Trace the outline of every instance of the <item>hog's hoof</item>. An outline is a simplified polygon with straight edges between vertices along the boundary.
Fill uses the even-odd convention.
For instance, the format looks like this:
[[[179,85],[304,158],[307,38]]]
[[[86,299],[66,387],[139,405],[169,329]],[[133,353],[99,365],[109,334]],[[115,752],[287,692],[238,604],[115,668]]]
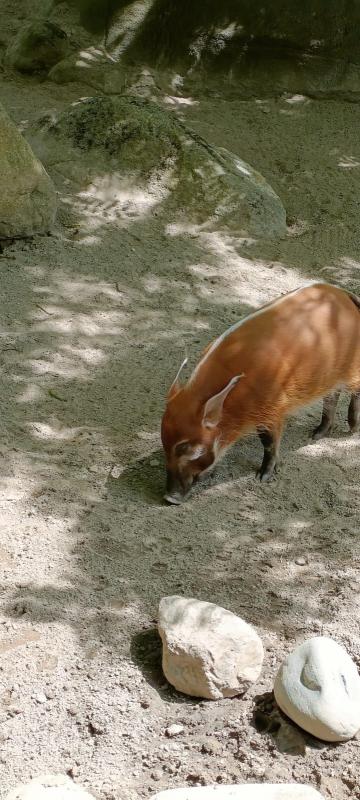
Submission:
[[[316,441],[326,437],[331,434],[332,430],[333,429],[329,426],[322,426],[322,424],[321,424],[315,428],[312,432],[311,437],[313,441]]]
[[[259,478],[260,482],[269,482],[275,480],[277,471],[278,473],[278,468],[277,464],[270,467],[268,466],[264,468],[262,467],[257,471],[256,476]]]
[[[360,425],[358,424],[356,424],[352,426],[349,426],[351,435],[352,434],[356,434],[359,433],[360,429]]]

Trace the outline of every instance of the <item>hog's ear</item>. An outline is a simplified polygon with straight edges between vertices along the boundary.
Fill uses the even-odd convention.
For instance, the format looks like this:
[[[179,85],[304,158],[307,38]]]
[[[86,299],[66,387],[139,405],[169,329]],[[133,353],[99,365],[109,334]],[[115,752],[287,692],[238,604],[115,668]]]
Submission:
[[[187,356],[182,363],[174,380],[169,390],[167,396],[167,400],[169,401],[170,400],[177,394],[181,387],[180,380],[179,382],[180,375],[183,369],[186,365],[188,361],[188,360]]]
[[[241,374],[232,378],[223,390],[209,399],[205,404],[202,423],[204,427],[213,428],[217,426],[220,421],[223,409],[223,405],[226,398],[230,392],[238,382],[245,375]]]

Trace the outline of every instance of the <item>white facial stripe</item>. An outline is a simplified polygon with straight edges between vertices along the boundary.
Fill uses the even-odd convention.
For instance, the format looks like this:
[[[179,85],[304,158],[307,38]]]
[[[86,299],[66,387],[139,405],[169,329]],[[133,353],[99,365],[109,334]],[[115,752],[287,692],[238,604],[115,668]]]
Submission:
[[[178,457],[178,461],[179,465],[188,463],[189,461],[193,461],[201,457],[206,452],[206,448],[201,444],[196,445],[192,446],[185,440],[177,443],[174,447],[175,452],[177,447],[182,444],[187,444],[189,449]]]
[[[200,445],[195,446],[194,450],[192,452],[189,457],[189,460],[193,461],[201,457],[206,451],[205,447],[204,446],[199,444]]]
[[[200,367],[205,363],[208,358],[226,338],[243,325],[247,321],[260,315],[269,309],[277,306],[289,297],[294,295],[300,292],[304,289],[310,286],[320,284],[324,286],[325,282],[317,280],[315,281],[310,281],[298,288],[263,306],[235,323],[216,339],[195,368],[189,379],[188,383],[191,384],[195,378]]]

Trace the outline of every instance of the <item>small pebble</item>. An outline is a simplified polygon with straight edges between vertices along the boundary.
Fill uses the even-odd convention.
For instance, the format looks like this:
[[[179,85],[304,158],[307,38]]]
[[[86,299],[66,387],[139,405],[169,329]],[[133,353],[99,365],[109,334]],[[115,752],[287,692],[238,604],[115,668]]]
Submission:
[[[123,471],[123,468],[119,465],[114,465],[112,469],[111,470],[110,474],[112,478],[117,479],[119,478]]]
[[[47,699],[46,695],[44,693],[40,693],[36,695],[35,695],[33,699],[39,704],[43,704],[46,703]]]
[[[21,707],[14,704],[10,705],[6,709],[10,716],[14,716],[23,713],[23,709]]]
[[[307,558],[303,557],[299,557],[295,559],[295,564],[300,566],[304,566],[308,564],[308,562]]]
[[[165,735],[170,738],[177,736],[184,732],[184,727],[183,725],[174,723],[167,727],[165,731]]]
[[[78,776],[79,772],[79,768],[77,765],[73,765],[66,770],[68,776],[73,779],[74,778]]]
[[[151,778],[156,781],[160,781],[162,778],[162,773],[160,770],[156,769],[151,774]]]

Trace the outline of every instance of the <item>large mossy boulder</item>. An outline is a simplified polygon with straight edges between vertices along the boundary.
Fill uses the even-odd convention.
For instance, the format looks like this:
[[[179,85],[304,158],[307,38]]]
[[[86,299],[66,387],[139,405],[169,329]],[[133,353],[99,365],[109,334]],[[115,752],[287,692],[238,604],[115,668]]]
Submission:
[[[33,152],[30,146],[0,104],[0,238],[9,238],[24,237],[49,231],[53,223],[56,209],[56,193],[52,182],[44,168]]]
[[[121,96],[116,98],[98,97],[87,98],[76,103],[55,117],[47,117],[39,121],[37,135],[42,137],[42,152],[45,143],[52,153],[56,151],[58,159],[76,165],[77,174],[84,163],[83,175],[93,174],[98,186],[102,174],[108,177],[108,188],[111,182],[109,176],[117,175],[117,196],[126,194],[125,188],[120,191],[119,182],[124,181],[124,187],[129,186],[129,182],[146,192],[157,191],[161,200],[157,205],[157,214],[164,213],[169,222],[183,214],[194,223],[203,224],[208,222],[225,224],[246,235],[269,237],[283,235],[286,231],[286,213],[281,201],[263,177],[236,155],[222,148],[214,147],[185,126],[175,114],[148,100],[133,96]]]

